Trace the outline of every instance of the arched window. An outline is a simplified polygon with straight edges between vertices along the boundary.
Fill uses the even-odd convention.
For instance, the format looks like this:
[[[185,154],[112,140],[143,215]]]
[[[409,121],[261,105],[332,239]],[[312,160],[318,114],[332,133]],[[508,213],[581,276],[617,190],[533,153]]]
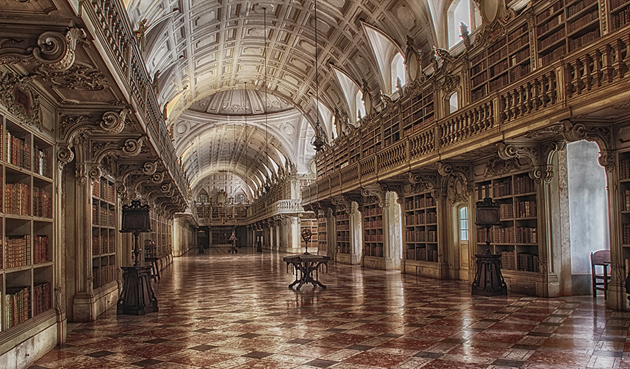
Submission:
[[[461,41],[460,34],[461,34],[460,23],[464,23],[469,27],[469,31],[472,29],[470,0],[454,0],[451,4],[447,13],[448,24],[447,22],[448,41],[449,49]]]
[[[454,92],[449,98],[449,109],[448,113],[451,114],[458,110],[458,105],[459,107],[458,100],[458,96],[457,92]]]
[[[459,239],[460,241],[464,241],[468,240],[468,207],[464,206],[462,206],[458,211],[458,219]]]
[[[405,71],[404,61],[403,56],[398,52],[393,59],[391,63],[392,90],[396,92],[398,84],[398,80],[400,80],[400,86],[404,86],[406,84]]]
[[[357,121],[366,116],[366,112],[365,105],[363,99],[363,93],[359,90],[356,95],[355,102],[356,100],[356,108],[358,112],[357,119]]]

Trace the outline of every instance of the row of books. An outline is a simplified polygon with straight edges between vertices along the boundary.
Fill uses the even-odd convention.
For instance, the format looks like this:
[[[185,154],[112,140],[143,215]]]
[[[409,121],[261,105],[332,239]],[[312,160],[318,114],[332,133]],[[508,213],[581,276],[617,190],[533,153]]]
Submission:
[[[338,234],[337,237],[337,241],[340,242],[349,242],[350,238],[349,235],[342,235]]]
[[[106,201],[111,202],[115,202],[115,186],[104,179],[98,180],[93,181],[92,186],[92,196],[101,198]]]
[[[538,243],[537,234],[537,228],[533,227],[515,227],[515,237],[516,243],[532,243],[530,244]]]
[[[539,272],[539,259],[538,255],[526,252],[519,252],[517,258],[515,251],[501,251],[501,258],[502,269],[509,270],[516,270],[534,272]]]
[[[377,216],[382,215],[382,208],[380,207],[376,207],[368,209],[367,209],[362,212],[364,216]]]
[[[513,204],[507,203],[509,204],[500,204],[499,215],[500,215],[500,219],[510,219],[514,218],[514,211]]]
[[[364,224],[364,229],[373,229],[382,228],[383,226],[383,222],[382,220],[370,221],[365,221],[364,219],[363,226]]]
[[[622,225],[622,243],[625,245],[629,245],[630,243],[630,223],[625,223],[623,224]]]
[[[426,248],[407,248],[407,259],[410,260],[437,262],[438,258],[437,250],[430,250],[427,252]]]
[[[51,283],[47,282],[35,284],[34,291],[34,317],[52,308],[52,298]]]
[[[348,220],[350,215],[344,212],[338,212],[335,217],[337,221]]]
[[[52,218],[52,195],[47,191],[34,186],[33,191],[33,215],[37,217]]]
[[[514,193],[517,195],[521,194],[532,193],[536,191],[535,185],[535,181],[527,175],[514,178]]]
[[[518,253],[517,264],[517,269],[522,271],[539,272],[539,259],[538,255],[532,254],[530,253],[522,252]]]
[[[489,82],[488,87],[490,91],[495,91],[503,87],[508,85],[509,83],[508,75],[506,74],[505,74]]]
[[[114,227],[116,219],[115,216],[115,210],[104,207],[101,207],[97,204],[92,204],[92,224],[97,225]]]
[[[345,254],[350,254],[350,246],[347,244],[342,244],[341,247],[338,248],[339,252]]]
[[[31,235],[23,235],[21,236],[9,236],[5,237],[5,268],[11,268],[23,266],[31,264]]]
[[[31,305],[30,286],[26,286],[24,287],[10,287],[6,289],[5,302],[7,318],[7,328],[10,328],[26,321],[31,317]]]
[[[48,151],[45,150],[35,145],[33,165],[33,172],[42,176],[50,177],[49,168],[49,162]]]
[[[411,199],[405,201],[405,210],[411,210],[423,208],[428,207],[434,207],[436,206],[436,202],[434,198],[430,197],[424,197],[418,196]]]
[[[23,168],[29,170],[31,169],[31,147],[30,143],[24,138],[14,136],[11,132],[7,130],[6,135],[6,161],[12,164]]]
[[[610,4],[611,10],[616,8],[624,4],[626,4],[630,2],[630,1],[626,0],[610,0]]]
[[[619,28],[629,23],[630,21],[630,8],[625,8],[625,9],[618,13],[612,16],[612,28],[615,29]]]
[[[35,235],[33,238],[33,263],[35,264],[44,263],[49,261],[49,250],[48,235]]]
[[[512,195],[512,180],[513,179],[509,178],[508,179],[500,181],[496,181],[493,185],[493,197],[499,197],[508,196]]]
[[[511,81],[515,81],[525,76],[530,73],[531,69],[531,64],[529,63],[525,63],[527,64],[518,65],[511,69],[510,72],[510,77]],[[529,51],[529,49],[528,49],[524,51]]]
[[[623,159],[619,161],[619,175],[621,180],[628,179],[630,179],[630,159]],[[630,207],[627,209],[630,210]]]
[[[563,4],[562,0],[559,0],[550,7],[546,9],[542,12],[537,15],[536,18],[536,22],[539,23],[545,19],[558,11],[563,8]]]
[[[5,186],[6,190],[5,195],[5,212],[9,214],[22,215],[30,215],[31,197],[30,185],[23,183],[7,183]]]
[[[521,35],[518,39],[509,45],[508,46],[508,51],[511,53],[517,50],[525,45],[529,45],[529,34],[525,34]],[[529,48],[520,52],[520,53],[525,52],[529,55]]]
[[[570,34],[579,29],[583,27],[589,23],[599,18],[599,14],[596,7],[590,12],[585,14],[577,20],[573,22],[567,24],[567,32]]]
[[[562,57],[566,54],[565,48],[563,43],[561,46],[556,48],[552,51],[545,55],[541,57],[540,56],[538,61],[540,65],[545,66],[546,66]]]
[[[516,218],[535,217],[537,216],[537,205],[535,200],[531,200],[529,201],[523,201],[515,202],[514,207],[515,205],[515,212]]]
[[[382,257],[383,255],[383,247],[381,246],[371,247],[369,246],[364,248],[364,252],[366,256]]]
[[[569,51],[573,51],[592,42],[594,40],[600,37],[600,32],[599,27],[578,37],[574,39],[572,38],[569,39],[568,44]]]
[[[369,234],[365,234],[364,237],[364,241],[367,242],[383,242],[383,235],[381,234],[375,235]]]
[[[558,25],[562,23],[564,20],[564,14],[560,13],[543,24],[537,27],[537,35],[541,35]],[[544,49],[544,46],[539,47]]]
[[[108,253],[115,253],[115,245],[113,237],[108,237],[98,234],[98,232],[94,232],[92,239],[92,255],[98,255]]]
[[[494,228],[490,230],[490,241],[496,243],[515,243],[515,236],[514,227],[504,227],[500,228]],[[486,242],[486,230],[482,228],[478,228],[477,235],[477,242],[483,243]]]
[[[336,227],[337,230],[340,231],[345,231],[349,230],[349,225],[347,224],[338,224]]]
[[[583,0],[579,2],[577,2],[568,7],[567,8],[567,16],[570,17],[576,14],[590,5],[597,2],[597,0]],[[612,4],[615,0],[611,0],[611,6],[611,7],[615,8]]]
[[[422,213],[407,215],[405,217],[406,226],[420,225],[429,224],[437,224],[437,212],[425,212],[427,213]]]
[[[426,232],[422,230],[415,230],[413,231],[409,231],[405,232],[406,240],[406,242],[426,242],[427,239]]]
[[[117,270],[115,265],[107,265],[96,268],[93,268],[93,287],[98,288],[103,286],[112,281],[116,279],[116,270]]]

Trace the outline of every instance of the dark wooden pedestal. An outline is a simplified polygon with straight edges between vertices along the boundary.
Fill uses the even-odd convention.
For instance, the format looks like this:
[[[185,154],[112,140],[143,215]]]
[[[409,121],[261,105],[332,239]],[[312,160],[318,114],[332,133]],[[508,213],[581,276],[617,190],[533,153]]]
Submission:
[[[123,271],[123,289],[117,305],[117,314],[142,315],[149,313],[158,311],[158,303],[150,283],[151,271],[151,266],[134,266],[130,267],[122,267]]]
[[[500,254],[493,254],[487,253],[485,254],[476,254],[476,259],[477,269],[475,279],[472,285],[472,294],[477,295],[488,296],[507,295],[507,287],[502,276],[501,267]]]

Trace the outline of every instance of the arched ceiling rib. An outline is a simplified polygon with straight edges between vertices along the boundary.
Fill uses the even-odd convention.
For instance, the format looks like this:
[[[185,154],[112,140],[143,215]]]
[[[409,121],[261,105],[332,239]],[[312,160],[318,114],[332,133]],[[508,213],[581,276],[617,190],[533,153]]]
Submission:
[[[283,0],[256,1],[236,0],[127,0],[127,8],[135,29],[145,19],[144,25],[152,30],[145,35],[145,58],[149,72],[159,77],[154,81],[162,107],[168,104],[167,117],[172,129],[176,148],[191,182],[202,180],[206,174],[225,170],[241,175],[251,188],[261,187],[270,175],[268,170],[286,167],[287,161],[302,173],[309,171],[308,161],[314,153],[310,143],[314,132],[311,126],[316,122],[315,35],[314,0],[289,1]],[[380,1],[318,0],[319,101],[333,112],[336,108],[351,114],[331,64],[356,81],[366,80],[372,91],[384,90],[379,74],[378,63],[362,28],[362,21],[385,33],[399,45],[405,45],[408,35],[427,53],[436,40],[426,0],[384,0]],[[268,150],[270,159],[261,154],[262,132],[266,125],[257,117],[265,110],[269,113],[267,140],[273,143],[274,150]],[[243,114],[250,114],[249,132],[245,132]],[[266,110],[261,98],[265,91],[269,100]],[[266,35],[262,7],[266,8]]]

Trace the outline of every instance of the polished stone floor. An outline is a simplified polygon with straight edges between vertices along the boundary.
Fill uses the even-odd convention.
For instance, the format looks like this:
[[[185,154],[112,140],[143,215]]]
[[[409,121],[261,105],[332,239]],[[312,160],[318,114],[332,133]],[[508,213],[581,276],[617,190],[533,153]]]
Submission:
[[[79,325],[69,335],[67,344],[56,348],[30,368],[357,368],[630,368],[630,342],[627,338],[630,314],[612,311],[603,307],[603,297],[595,300],[588,296],[548,299],[512,294],[507,297],[471,297],[469,283],[457,281],[439,281],[391,272],[362,269],[356,266],[333,264],[320,280],[329,287],[313,291],[309,285],[297,293],[286,288],[293,280],[279,254],[267,252],[260,254],[242,249],[236,256],[220,248],[208,254],[176,258],[173,265],[166,269],[156,287],[161,311],[143,316],[117,316],[115,309],[109,310],[95,322]]]

